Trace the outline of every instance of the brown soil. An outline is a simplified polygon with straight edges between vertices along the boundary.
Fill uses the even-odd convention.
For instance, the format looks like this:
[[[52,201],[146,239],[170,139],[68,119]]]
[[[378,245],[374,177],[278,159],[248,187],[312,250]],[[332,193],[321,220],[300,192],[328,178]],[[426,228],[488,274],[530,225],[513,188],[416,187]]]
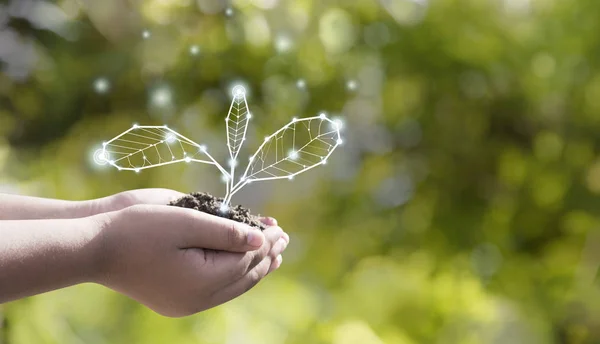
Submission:
[[[213,196],[207,193],[195,192],[197,193],[192,193],[170,203],[169,205],[193,209],[213,215],[218,216],[240,222],[259,228],[263,231],[267,227],[263,223],[259,221],[259,216],[251,214],[250,210],[239,205],[235,206],[231,206],[229,210],[225,212],[220,211],[220,207],[224,199]]]

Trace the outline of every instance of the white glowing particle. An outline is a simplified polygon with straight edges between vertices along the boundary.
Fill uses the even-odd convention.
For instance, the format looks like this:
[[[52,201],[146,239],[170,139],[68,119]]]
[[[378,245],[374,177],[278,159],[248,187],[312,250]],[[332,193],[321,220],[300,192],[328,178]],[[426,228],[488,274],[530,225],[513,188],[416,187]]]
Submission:
[[[252,114],[250,113],[248,113],[247,116],[248,119],[251,119],[252,118]]]
[[[320,113],[319,116],[320,119],[325,119],[326,118],[326,114],[324,113]]]
[[[187,163],[191,162],[191,158],[189,157],[185,157],[185,159],[184,159],[186,163]]]
[[[131,126],[135,129],[136,129],[140,126],[136,123],[135,123]]]
[[[225,11],[225,15],[229,17],[231,17],[233,14],[233,9],[231,8],[227,8]]]
[[[306,81],[304,79],[300,79],[296,82],[296,86],[300,89],[305,89],[306,87]]]
[[[343,140],[342,139],[338,139],[337,142],[338,146],[339,145],[343,144]]]
[[[277,52],[282,53],[288,52],[293,46],[293,42],[288,36],[284,35],[279,35],[275,40],[275,48]]]
[[[160,107],[165,107],[171,104],[172,100],[172,95],[170,89],[166,88],[165,86],[154,91],[151,96],[151,101],[153,105]]]
[[[358,88],[358,84],[357,81],[353,80],[349,80],[346,84],[346,88],[350,91],[354,91]]]
[[[93,86],[95,91],[100,94],[104,94],[108,92],[110,88],[110,84],[108,80],[107,79],[102,77],[103,78],[99,78],[94,81]]]
[[[194,55],[198,55],[200,52],[200,47],[197,45],[192,45],[189,49],[190,54],[196,56]]]
[[[142,36],[145,40],[146,39],[150,38],[151,34],[149,30],[145,30],[142,32]]]
[[[296,122],[298,119],[299,118],[293,117],[292,120],[292,122]]]

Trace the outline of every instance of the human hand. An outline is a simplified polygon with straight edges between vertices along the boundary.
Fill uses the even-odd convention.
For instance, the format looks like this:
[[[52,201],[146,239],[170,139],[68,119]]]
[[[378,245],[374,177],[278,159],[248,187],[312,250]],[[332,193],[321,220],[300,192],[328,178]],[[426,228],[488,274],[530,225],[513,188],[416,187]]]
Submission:
[[[175,207],[151,205],[135,205],[117,212],[109,213],[101,217],[105,220],[102,232],[102,262],[95,281],[130,297],[163,315],[173,317],[187,316],[213,307],[226,302],[248,291],[270,272],[278,268],[282,260],[281,255],[289,241],[289,237],[277,226],[268,227],[264,232],[246,225],[193,210]],[[267,224],[276,225],[274,219],[264,219]]]
[[[174,190],[159,188],[150,188],[148,189],[144,189],[130,190],[126,191],[102,198],[90,201],[90,208],[92,208],[92,214],[98,214],[108,212],[121,210],[131,206],[143,204],[160,205],[166,205],[170,202],[185,196],[185,194]]]

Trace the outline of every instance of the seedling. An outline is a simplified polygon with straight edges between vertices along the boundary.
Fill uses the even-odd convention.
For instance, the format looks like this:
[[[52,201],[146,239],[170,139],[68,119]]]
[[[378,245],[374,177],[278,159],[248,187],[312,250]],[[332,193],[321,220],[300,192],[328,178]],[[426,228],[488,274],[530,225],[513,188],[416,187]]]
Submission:
[[[326,163],[331,154],[342,142],[341,134],[342,124],[340,120],[332,120],[324,112],[317,116],[299,119],[295,118],[289,123],[265,138],[257,151],[246,160],[240,161],[238,157],[242,146],[246,140],[248,125],[252,115],[249,111],[244,86],[235,86],[232,91],[232,101],[228,114],[225,119],[227,131],[227,145],[229,152],[228,170],[209,154],[207,146],[193,141],[166,126],[142,126],[135,124],[128,130],[110,140],[103,143],[103,147],[95,152],[94,159],[98,164],[109,164],[120,170],[140,172],[145,169],[182,162],[189,163],[193,162],[214,165],[219,171],[226,186],[226,194],[220,210],[224,212],[228,210],[232,197],[245,186],[255,182],[279,179],[291,180],[299,174]],[[238,165],[248,162],[242,175],[237,179]]]

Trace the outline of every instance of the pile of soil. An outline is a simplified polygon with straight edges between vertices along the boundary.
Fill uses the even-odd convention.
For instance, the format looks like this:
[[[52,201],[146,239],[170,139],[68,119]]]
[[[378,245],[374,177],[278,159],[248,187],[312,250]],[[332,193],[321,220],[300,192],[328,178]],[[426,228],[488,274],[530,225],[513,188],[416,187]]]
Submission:
[[[259,216],[251,214],[251,210],[240,205],[235,206],[231,206],[228,210],[224,212],[220,210],[221,205],[224,200],[223,198],[216,197],[207,193],[197,192],[190,194],[170,203],[168,205],[193,209],[217,216],[243,223],[259,228],[263,230],[268,227],[259,221]]]

